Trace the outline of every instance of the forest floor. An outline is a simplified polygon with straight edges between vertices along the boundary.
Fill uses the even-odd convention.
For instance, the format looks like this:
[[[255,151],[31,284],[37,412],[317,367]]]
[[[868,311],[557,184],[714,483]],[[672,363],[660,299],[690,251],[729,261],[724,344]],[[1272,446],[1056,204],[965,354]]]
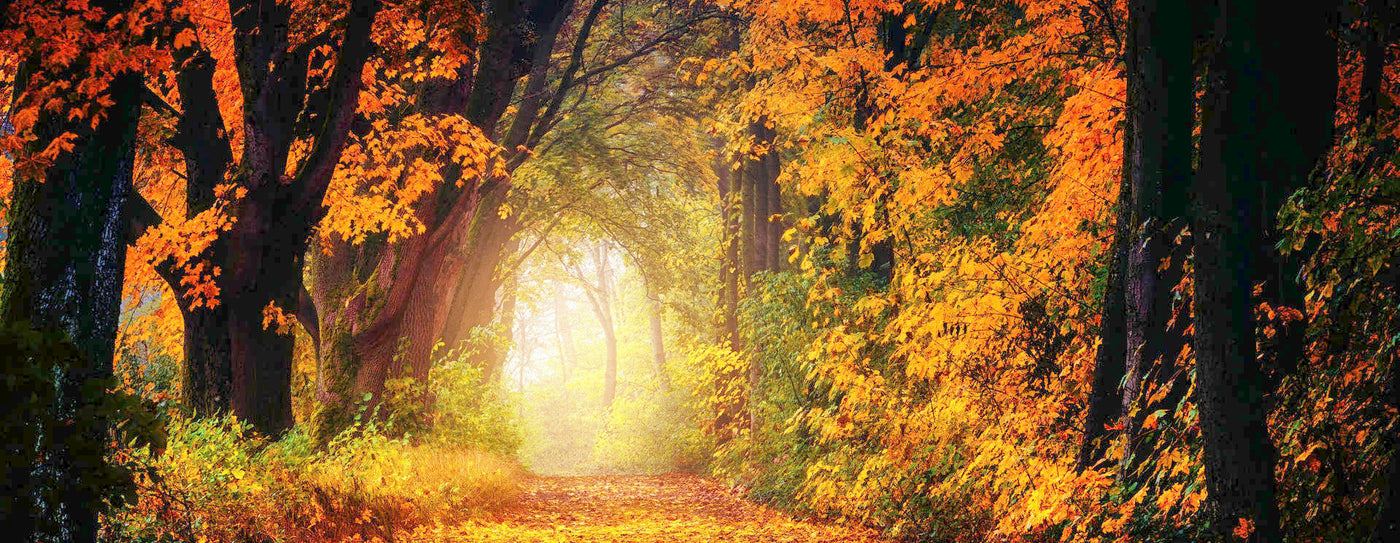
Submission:
[[[521,502],[491,516],[455,526],[435,527],[416,534],[413,540],[459,542],[665,542],[672,543],[695,542],[879,542],[878,535],[869,530],[820,522],[795,520],[781,512],[750,501],[720,484],[699,477],[684,475],[655,476],[598,476],[536,477],[526,481]]]

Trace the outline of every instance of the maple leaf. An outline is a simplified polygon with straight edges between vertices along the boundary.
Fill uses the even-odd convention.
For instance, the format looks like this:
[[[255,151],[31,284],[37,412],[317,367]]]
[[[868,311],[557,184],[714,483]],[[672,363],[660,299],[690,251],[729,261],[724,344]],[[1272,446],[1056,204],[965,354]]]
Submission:
[[[1243,517],[1238,519],[1238,523],[1232,532],[1235,537],[1242,540],[1248,540],[1254,531],[1254,524],[1252,520]]]

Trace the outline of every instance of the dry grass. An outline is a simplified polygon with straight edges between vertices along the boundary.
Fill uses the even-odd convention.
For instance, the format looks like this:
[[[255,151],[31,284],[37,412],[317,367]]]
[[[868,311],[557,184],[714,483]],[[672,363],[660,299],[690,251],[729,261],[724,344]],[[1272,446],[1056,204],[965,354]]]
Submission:
[[[413,444],[371,435],[340,441],[328,451],[315,452],[306,440],[293,437],[271,444],[247,436],[243,427],[230,421],[178,420],[172,424],[169,449],[161,456],[137,455],[134,461],[143,466],[138,501],[106,518],[107,532],[112,540],[229,543],[252,541],[312,543],[351,541],[396,541],[412,531],[457,523],[517,501],[524,472],[516,462],[489,453]]]
[[[429,525],[457,523],[512,503],[519,498],[522,473],[518,465],[481,452],[448,450],[429,446],[406,446],[398,445],[375,451],[368,455],[355,455],[360,461],[344,463],[330,462],[313,467],[307,477],[323,527],[316,532],[317,539],[335,540],[356,536],[365,539],[392,540],[394,534]]]

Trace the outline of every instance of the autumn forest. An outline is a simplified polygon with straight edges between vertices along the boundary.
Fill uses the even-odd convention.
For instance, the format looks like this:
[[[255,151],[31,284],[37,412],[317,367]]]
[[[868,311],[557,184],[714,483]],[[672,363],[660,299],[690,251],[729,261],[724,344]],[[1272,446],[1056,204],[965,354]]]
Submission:
[[[1400,2],[1392,0],[583,0],[0,0],[0,533],[18,543],[829,542],[1400,542]]]

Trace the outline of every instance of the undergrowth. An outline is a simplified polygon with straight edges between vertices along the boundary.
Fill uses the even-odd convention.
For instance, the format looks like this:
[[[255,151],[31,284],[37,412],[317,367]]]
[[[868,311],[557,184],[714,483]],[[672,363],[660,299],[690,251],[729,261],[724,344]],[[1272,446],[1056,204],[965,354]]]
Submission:
[[[522,473],[518,464],[496,453],[450,448],[389,437],[371,424],[343,433],[326,447],[316,447],[304,431],[296,430],[273,442],[252,433],[248,426],[231,417],[196,419],[176,414],[169,423],[166,449],[130,451],[130,462],[138,468],[138,500],[107,517],[105,541],[229,543],[251,541],[390,541],[419,527],[456,522],[509,503],[517,497]]]

